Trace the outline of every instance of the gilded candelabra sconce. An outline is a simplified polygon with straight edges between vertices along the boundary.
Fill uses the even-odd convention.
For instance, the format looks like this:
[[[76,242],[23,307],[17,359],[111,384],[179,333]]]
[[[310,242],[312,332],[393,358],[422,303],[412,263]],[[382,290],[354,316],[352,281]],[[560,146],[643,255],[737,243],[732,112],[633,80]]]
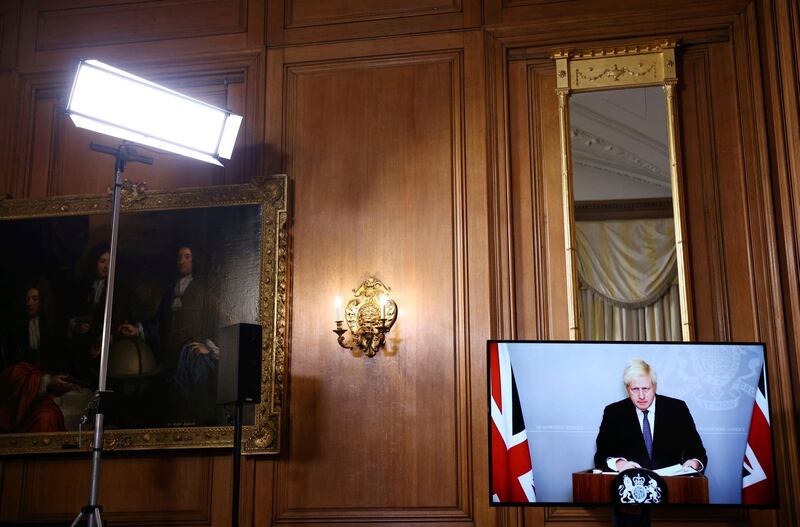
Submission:
[[[336,302],[336,329],[332,330],[338,335],[338,342],[341,347],[352,350],[358,350],[370,357],[375,356],[385,345],[385,336],[391,329],[397,319],[397,306],[394,300],[389,297],[390,290],[379,279],[369,278],[353,291],[355,296],[348,301],[344,308],[344,321],[342,317],[342,308],[341,299],[337,297]],[[350,334],[350,340],[344,337],[349,328]],[[346,321],[347,328],[343,327]]]

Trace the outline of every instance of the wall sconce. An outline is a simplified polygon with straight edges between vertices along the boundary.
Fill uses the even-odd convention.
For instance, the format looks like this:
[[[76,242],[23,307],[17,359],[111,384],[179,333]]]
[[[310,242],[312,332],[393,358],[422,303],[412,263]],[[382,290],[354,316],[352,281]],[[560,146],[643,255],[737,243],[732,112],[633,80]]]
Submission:
[[[397,317],[397,306],[394,300],[389,297],[389,289],[379,279],[369,278],[353,291],[355,296],[349,300],[344,308],[344,320],[342,320],[341,306],[341,299],[337,297],[336,302],[336,327],[333,331],[338,335],[338,342],[341,347],[353,350],[359,349],[369,357],[373,357],[385,344],[385,336],[391,329]],[[344,334],[348,331],[343,327],[345,321],[350,332],[350,340],[346,342]]]

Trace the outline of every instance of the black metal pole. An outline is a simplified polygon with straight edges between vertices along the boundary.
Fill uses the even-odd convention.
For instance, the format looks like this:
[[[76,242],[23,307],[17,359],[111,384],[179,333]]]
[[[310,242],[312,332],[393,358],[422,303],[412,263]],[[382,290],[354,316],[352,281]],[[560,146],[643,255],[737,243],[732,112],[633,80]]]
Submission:
[[[239,527],[239,505],[240,483],[240,473],[242,429],[242,420],[243,404],[240,400],[235,403],[234,432],[233,459],[232,490],[232,520],[231,527]]]

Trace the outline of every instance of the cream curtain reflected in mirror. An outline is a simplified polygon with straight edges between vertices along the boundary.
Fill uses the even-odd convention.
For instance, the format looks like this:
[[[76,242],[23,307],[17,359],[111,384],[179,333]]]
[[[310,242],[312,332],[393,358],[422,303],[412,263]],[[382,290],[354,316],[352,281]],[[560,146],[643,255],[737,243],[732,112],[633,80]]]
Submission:
[[[665,101],[662,87],[635,87],[574,94],[569,102],[574,197],[576,210],[575,237],[579,287],[578,307],[580,335],[587,340],[680,340],[680,310],[677,275],[675,233],[673,218]],[[666,218],[649,218],[658,212],[651,204],[663,202],[661,213]],[[596,221],[584,221],[587,213]],[[611,219],[621,215],[626,219]]]
[[[618,221],[576,222],[576,237],[580,287],[579,300],[581,337],[590,340],[634,340],[649,341],[680,340],[680,309],[673,219],[669,218]]]
[[[569,295],[570,338],[596,340],[691,340],[691,334],[687,289],[686,256],[682,232],[682,201],[680,186],[674,95],[675,76],[674,43],[665,43],[586,51],[565,50],[556,54],[562,137],[562,172]]]

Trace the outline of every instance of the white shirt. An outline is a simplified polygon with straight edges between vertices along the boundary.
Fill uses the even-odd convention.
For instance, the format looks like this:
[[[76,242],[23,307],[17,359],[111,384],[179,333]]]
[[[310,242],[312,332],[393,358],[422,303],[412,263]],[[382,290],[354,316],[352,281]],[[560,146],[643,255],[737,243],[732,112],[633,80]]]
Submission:
[[[28,328],[29,333],[28,337],[29,347],[33,350],[38,350],[40,345],[40,334],[39,317],[37,316],[29,319]]]
[[[100,303],[104,290],[105,283],[105,279],[96,279],[93,283],[92,290],[93,288],[92,297],[92,304],[96,305]]]
[[[172,311],[179,311],[182,307],[181,298],[184,293],[186,289],[193,279],[192,275],[183,276],[176,281],[173,293],[174,297],[173,302],[171,306]]]

